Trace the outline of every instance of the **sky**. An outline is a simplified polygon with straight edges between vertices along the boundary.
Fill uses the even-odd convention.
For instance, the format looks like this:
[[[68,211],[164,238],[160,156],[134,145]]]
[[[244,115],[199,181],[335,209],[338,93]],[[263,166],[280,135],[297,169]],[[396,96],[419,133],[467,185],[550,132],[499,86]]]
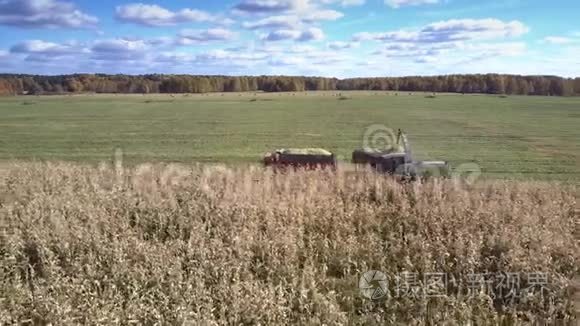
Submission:
[[[272,75],[298,75],[336,77],[340,78],[477,73],[502,73],[536,75],[580,76],[580,0],[497,0],[484,1],[462,0],[167,0],[138,1],[88,0],[0,0],[0,73],[55,74],[86,73],[135,74]]]

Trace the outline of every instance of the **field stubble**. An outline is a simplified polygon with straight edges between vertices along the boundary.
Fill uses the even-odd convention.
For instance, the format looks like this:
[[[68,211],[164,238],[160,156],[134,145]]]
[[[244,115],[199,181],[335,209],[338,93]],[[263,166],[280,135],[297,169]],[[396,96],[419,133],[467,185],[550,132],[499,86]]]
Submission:
[[[572,321],[574,309],[570,284],[580,265],[580,245],[574,235],[576,195],[574,187],[542,182],[482,181],[468,188],[438,179],[424,184],[400,184],[391,179],[370,173],[291,172],[283,175],[252,167],[232,169],[220,166],[142,165],[129,169],[61,163],[5,165],[0,182],[0,213],[3,229],[0,235],[0,324],[23,322],[63,324],[159,323],[166,324],[446,324],[453,325]],[[535,292],[520,298],[493,297],[483,288],[466,295],[470,274],[499,272],[522,273],[521,288],[529,287],[532,280],[524,276],[541,271],[550,277],[543,297]],[[441,296],[402,296],[394,286],[398,276],[405,271],[418,275],[414,290],[424,294],[428,285],[419,280],[431,272],[455,276]],[[363,297],[358,288],[361,275],[370,270],[382,271],[389,279],[389,299],[373,301]]]

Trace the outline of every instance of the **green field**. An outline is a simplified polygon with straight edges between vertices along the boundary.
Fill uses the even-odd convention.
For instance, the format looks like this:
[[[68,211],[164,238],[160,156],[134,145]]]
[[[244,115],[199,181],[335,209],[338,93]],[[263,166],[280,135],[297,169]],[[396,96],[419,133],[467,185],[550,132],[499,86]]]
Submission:
[[[454,165],[475,161],[487,176],[568,180],[580,181],[580,98],[535,97],[439,94],[434,99],[422,94],[371,92],[342,92],[343,99],[335,92],[296,94],[221,94],[199,95],[90,95],[0,98],[0,160],[57,160],[95,162],[111,160],[115,149],[121,148],[126,162],[164,161],[179,162],[219,162],[236,163],[257,162],[266,151],[283,147],[323,147],[335,152],[347,162],[353,149],[362,147],[365,129],[372,124],[382,124],[395,129],[400,128],[406,130],[416,158],[448,160]]]

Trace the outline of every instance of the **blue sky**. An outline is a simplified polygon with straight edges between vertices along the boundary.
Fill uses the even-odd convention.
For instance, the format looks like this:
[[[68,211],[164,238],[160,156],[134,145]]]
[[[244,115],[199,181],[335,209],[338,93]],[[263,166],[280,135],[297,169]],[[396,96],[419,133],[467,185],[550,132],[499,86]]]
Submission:
[[[537,0],[472,1],[460,0],[221,0],[208,1],[192,0],[114,1],[110,0],[0,0],[0,73],[64,74],[71,73],[126,73],[131,74],[166,73],[245,75],[269,74],[330,76],[335,77],[425,75],[460,73],[484,73],[547,74],[571,77],[580,76],[580,1],[570,0],[549,2]]]

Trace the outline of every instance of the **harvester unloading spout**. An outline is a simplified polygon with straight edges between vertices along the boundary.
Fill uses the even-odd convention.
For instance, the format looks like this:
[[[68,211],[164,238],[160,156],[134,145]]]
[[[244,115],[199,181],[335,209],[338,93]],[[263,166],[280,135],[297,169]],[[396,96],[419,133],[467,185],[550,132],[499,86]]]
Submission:
[[[413,161],[412,153],[410,143],[409,145],[408,139],[405,133],[400,129],[398,129],[397,140],[397,145],[400,149],[401,145],[404,150],[405,156],[405,163],[412,163]]]

